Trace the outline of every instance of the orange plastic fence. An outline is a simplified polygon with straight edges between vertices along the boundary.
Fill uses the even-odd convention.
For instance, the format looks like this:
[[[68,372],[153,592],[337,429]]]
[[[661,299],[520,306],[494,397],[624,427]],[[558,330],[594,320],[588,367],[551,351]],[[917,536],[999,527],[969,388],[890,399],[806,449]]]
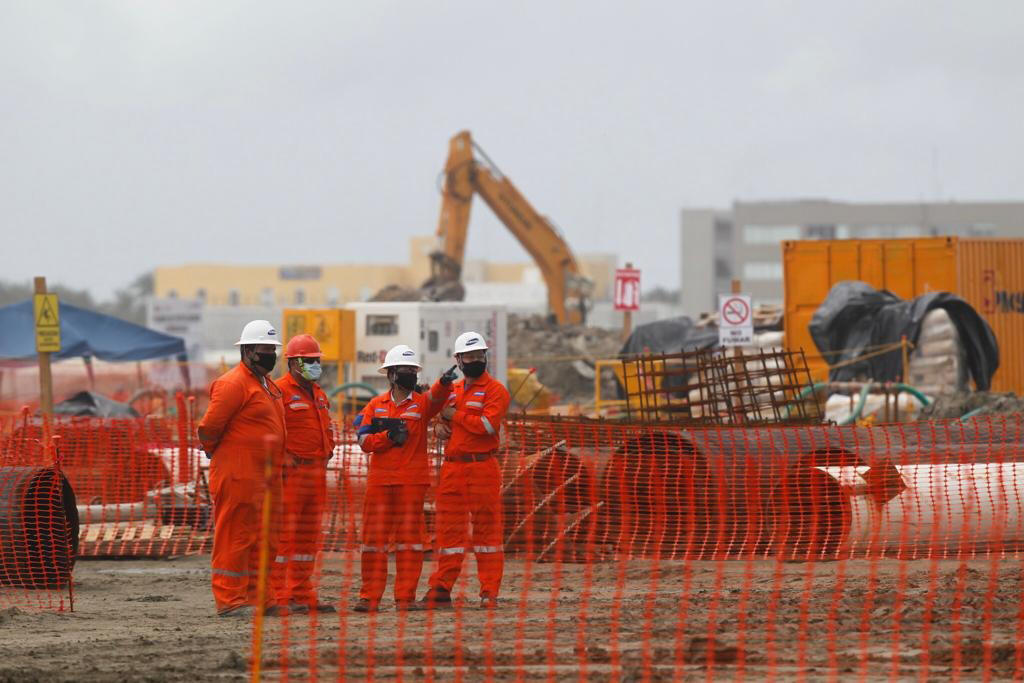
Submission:
[[[23,429],[16,439],[23,443],[31,441],[37,454],[29,461],[0,463],[0,606],[16,606],[58,610],[73,609],[73,589],[71,577],[76,555],[77,531],[77,513],[73,492],[62,469],[62,462],[54,447],[54,439],[44,438],[42,434],[30,436]],[[9,434],[12,419],[8,418],[6,423],[0,423],[0,433]]]
[[[480,608],[475,565],[468,557],[456,587],[454,609],[396,612],[389,589],[377,612],[352,612],[360,583],[359,535],[362,463],[340,472],[340,494],[328,514],[344,520],[327,540],[313,577],[320,600],[336,606],[338,613],[288,613],[265,620],[260,662],[263,674],[281,678],[353,680],[683,680],[693,678],[994,679],[1023,677],[1024,606],[1020,550],[1024,535],[1024,423],[1021,416],[874,427],[796,427],[698,430],[542,420],[511,420],[506,426],[508,442],[502,456],[506,572],[497,609]],[[417,595],[423,595],[434,558],[428,556]],[[429,513],[423,539],[430,548],[434,535]]]
[[[505,574],[497,609],[480,610],[474,561],[467,557],[451,611],[395,612],[389,588],[379,612],[351,612],[360,584],[360,545],[367,462],[349,425],[340,426],[341,443],[327,467],[327,508],[313,534],[320,539],[311,580],[320,600],[339,608],[337,613],[287,614],[265,621],[261,666],[267,677],[350,680],[681,680],[699,675],[710,678],[1024,678],[1024,609],[1021,546],[1024,541],[1024,415],[886,426],[687,429],[573,421],[513,419],[504,426],[508,442],[501,453]],[[49,450],[40,419],[24,414],[0,420],[0,605],[71,608],[71,569],[76,556],[158,556],[208,552],[211,541],[207,459],[196,448],[193,411],[186,402],[175,418],[108,420],[73,418],[54,420]],[[433,548],[433,501],[428,492],[422,545]],[[435,559],[429,552],[416,595],[422,595]]]

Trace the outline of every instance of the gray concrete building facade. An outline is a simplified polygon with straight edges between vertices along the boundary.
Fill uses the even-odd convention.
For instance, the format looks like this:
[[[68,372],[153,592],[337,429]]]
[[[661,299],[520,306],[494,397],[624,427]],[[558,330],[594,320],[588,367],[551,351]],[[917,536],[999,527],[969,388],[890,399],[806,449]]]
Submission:
[[[823,200],[793,200],[788,201],[734,202],[731,209],[683,209],[681,213],[681,300],[684,313],[694,317],[702,312],[716,310],[718,293],[728,292],[732,278],[741,280],[743,292],[753,295],[754,303],[781,304],[783,295],[782,241],[803,239],[868,239],[952,235],[968,237],[1024,238],[1024,202],[868,203],[858,203]]]

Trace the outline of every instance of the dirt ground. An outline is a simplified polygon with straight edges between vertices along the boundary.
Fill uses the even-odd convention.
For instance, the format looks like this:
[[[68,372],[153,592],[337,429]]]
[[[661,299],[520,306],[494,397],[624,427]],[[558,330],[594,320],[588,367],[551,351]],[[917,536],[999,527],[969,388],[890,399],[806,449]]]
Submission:
[[[621,681],[662,680],[706,678],[709,654],[713,679],[795,679],[802,670],[810,681],[862,675],[867,679],[916,678],[924,670],[928,679],[946,680],[957,670],[964,680],[980,679],[987,655],[995,679],[1013,676],[1022,596],[1021,564],[1010,559],[955,561],[854,560],[817,563],[780,563],[770,560],[683,563],[624,560],[592,565],[528,564],[510,557],[504,582],[505,600],[494,613],[480,611],[473,602],[454,612],[397,616],[388,599],[381,614],[328,614],[312,631],[309,616],[269,620],[263,661],[267,679],[308,678],[311,658],[322,680],[337,679],[341,662],[346,680],[556,680]],[[81,561],[77,567],[75,613],[41,613],[12,607],[0,610],[0,681],[157,681],[246,680],[252,624],[213,616],[207,556],[160,561]],[[326,556],[322,594],[329,601],[348,607],[352,598],[343,578],[359,568],[355,553]],[[458,590],[476,592],[475,580],[461,582]],[[992,646],[987,652],[981,645],[987,628]]]

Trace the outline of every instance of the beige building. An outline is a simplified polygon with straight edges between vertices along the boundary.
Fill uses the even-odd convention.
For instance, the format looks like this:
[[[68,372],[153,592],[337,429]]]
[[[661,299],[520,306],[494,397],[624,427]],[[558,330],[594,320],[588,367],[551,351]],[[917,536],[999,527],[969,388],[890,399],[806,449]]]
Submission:
[[[408,263],[401,264],[257,265],[198,264],[158,267],[154,272],[155,297],[160,298],[200,299],[212,307],[334,307],[350,302],[367,300],[387,284],[418,288],[430,275],[429,254],[436,244],[436,237],[424,236],[411,238]],[[519,284],[535,284],[540,278],[536,265],[528,262],[502,263],[483,261],[466,261],[463,278],[468,282]],[[599,302],[610,299],[617,259],[615,255],[597,254],[578,257],[585,275],[594,281],[594,299]],[[542,297],[538,304],[545,304]]]

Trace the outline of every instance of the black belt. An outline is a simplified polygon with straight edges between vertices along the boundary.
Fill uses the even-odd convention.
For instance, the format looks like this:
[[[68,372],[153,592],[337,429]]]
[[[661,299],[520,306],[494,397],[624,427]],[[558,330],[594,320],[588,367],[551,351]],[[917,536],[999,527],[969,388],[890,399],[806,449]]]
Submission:
[[[477,454],[469,454],[449,456],[445,456],[445,462],[458,462],[462,463],[473,462],[482,462],[496,456],[496,452],[489,452],[491,453]]]

